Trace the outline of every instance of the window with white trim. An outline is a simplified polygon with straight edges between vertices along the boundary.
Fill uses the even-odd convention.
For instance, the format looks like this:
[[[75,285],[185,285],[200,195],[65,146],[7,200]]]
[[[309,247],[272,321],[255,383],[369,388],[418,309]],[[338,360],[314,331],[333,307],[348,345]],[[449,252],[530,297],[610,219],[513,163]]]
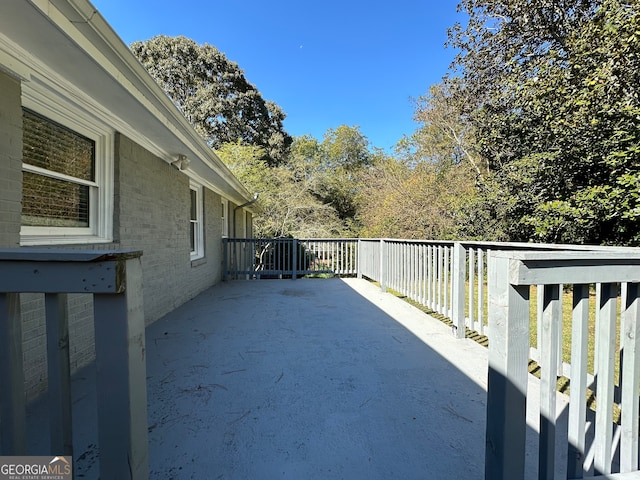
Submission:
[[[23,98],[23,178],[21,232],[21,245],[106,242],[112,240],[113,210],[113,166],[112,153],[113,133],[101,125],[97,125],[78,111],[71,109],[66,111],[62,101],[48,103],[43,95],[31,91],[29,98]]]
[[[86,228],[90,227],[90,210],[93,204],[92,200],[98,187],[95,181],[95,142],[71,130],[24,108],[23,115],[23,171],[22,226],[41,227]]]
[[[221,206],[221,211],[222,233],[222,237],[228,237],[229,233],[228,216],[228,202],[226,199],[222,199]]]
[[[204,257],[204,239],[203,216],[203,187],[191,181],[190,184],[190,236],[191,258],[193,260]]]

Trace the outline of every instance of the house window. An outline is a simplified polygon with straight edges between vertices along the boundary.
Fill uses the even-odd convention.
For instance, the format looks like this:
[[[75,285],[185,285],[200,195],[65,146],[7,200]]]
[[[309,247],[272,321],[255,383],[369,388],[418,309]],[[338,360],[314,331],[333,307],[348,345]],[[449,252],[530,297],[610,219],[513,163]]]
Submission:
[[[23,98],[23,173],[21,235],[21,245],[106,242],[112,239],[113,186],[112,133],[71,108],[67,111],[59,102],[52,107],[36,92],[30,92],[29,96]]]
[[[204,239],[203,216],[203,187],[192,182],[190,182],[190,236],[191,258],[193,260],[204,257]]]
[[[86,229],[90,227],[91,213],[98,188],[95,178],[95,141],[81,135],[65,127],[24,108],[23,115],[23,179],[22,202],[22,225],[30,227],[53,227]]]
[[[223,199],[221,203],[221,210],[222,232],[222,236],[224,237],[228,237],[229,228],[228,221],[228,201],[224,199]]]

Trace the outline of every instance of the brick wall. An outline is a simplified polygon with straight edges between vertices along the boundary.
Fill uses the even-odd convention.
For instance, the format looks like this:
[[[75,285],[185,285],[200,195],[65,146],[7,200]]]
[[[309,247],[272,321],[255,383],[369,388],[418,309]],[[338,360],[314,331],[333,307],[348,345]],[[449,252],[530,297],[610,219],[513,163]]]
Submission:
[[[121,248],[142,250],[145,315],[148,323],[154,321],[217,282],[221,279],[221,229],[219,213],[220,196],[209,190],[204,191],[205,258],[192,263],[190,259],[189,225],[190,205],[189,179],[185,174],[159,159],[123,135],[118,135],[116,139],[116,153],[118,168],[119,187],[116,193],[115,216]]]

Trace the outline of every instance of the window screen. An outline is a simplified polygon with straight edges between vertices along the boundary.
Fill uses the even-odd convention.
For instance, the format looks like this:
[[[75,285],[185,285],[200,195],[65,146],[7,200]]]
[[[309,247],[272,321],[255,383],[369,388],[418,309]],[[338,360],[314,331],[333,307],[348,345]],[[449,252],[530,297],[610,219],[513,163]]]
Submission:
[[[198,213],[198,198],[197,191],[193,189],[190,190],[191,198],[190,230],[190,236],[191,252],[197,252],[198,245],[197,244]]]

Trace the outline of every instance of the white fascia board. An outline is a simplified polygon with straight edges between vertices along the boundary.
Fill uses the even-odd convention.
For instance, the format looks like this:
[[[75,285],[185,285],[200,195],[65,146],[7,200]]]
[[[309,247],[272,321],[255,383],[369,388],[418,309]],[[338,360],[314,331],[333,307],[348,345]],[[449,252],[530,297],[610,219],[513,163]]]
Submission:
[[[88,58],[79,60],[94,64],[93,68],[109,76],[109,82],[105,82],[110,89],[119,89],[119,95],[111,95],[112,103],[102,101],[99,108],[108,123],[168,163],[173,162],[178,154],[186,154],[191,163],[191,168],[198,171],[198,175],[210,186],[222,181],[225,185],[217,185],[216,189],[232,200],[243,203],[253,197],[242,185],[193,128],[178,109],[97,10],[86,0],[31,0],[32,4],[48,19],[51,24],[72,42],[65,46],[83,53]],[[67,83],[76,84],[74,74],[87,77],[87,71],[64,71],[64,81],[57,82],[56,89]],[[89,92],[90,85],[79,94],[95,106],[95,97],[101,92]],[[146,115],[153,118],[154,122],[135,121]],[[24,77],[27,71],[16,67],[17,74]],[[147,130],[143,132],[135,123],[146,125]],[[26,4],[23,0],[8,0]],[[23,51],[22,55],[32,55]]]

